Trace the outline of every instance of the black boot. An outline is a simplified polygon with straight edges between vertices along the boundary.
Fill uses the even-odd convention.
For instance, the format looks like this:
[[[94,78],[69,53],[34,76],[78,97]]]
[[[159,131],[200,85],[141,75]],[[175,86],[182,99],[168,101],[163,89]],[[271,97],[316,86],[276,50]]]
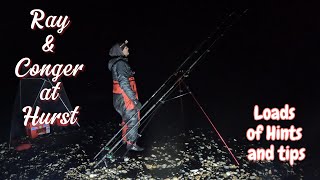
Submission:
[[[127,150],[138,151],[142,151],[145,149],[139,146],[135,143],[127,143]]]

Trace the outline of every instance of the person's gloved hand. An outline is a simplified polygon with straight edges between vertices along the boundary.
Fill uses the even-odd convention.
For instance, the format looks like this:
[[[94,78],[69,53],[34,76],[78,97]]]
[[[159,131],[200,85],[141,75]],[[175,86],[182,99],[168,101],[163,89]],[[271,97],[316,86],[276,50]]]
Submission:
[[[140,110],[142,106],[142,104],[137,100],[132,101],[134,102],[135,108],[135,109]]]

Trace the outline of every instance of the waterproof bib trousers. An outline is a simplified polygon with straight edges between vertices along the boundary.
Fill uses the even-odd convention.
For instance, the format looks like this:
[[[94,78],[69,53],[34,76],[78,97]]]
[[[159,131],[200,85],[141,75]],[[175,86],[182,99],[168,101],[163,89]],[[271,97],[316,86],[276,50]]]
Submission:
[[[140,112],[138,112],[135,108],[135,106],[132,100],[130,100],[126,94],[120,86],[118,81],[114,80],[113,81],[113,104],[116,111],[121,115],[122,119],[122,124],[120,125],[124,126],[122,130],[122,136],[123,142],[131,144],[132,143],[136,142],[138,134],[138,130],[139,124],[137,125],[135,124],[140,123]],[[138,100],[138,96],[136,84],[134,77],[130,77],[129,80],[131,89],[135,92],[136,96]]]

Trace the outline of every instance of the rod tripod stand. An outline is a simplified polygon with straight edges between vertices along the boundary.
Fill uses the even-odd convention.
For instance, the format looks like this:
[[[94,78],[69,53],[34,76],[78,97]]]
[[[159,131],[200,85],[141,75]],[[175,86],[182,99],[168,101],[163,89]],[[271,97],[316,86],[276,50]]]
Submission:
[[[210,124],[218,135],[221,140],[235,161],[237,165],[239,165],[238,161],[230,150],[230,149],[219,132],[212,122],[211,120],[200,104],[198,100],[196,98],[194,94],[191,90],[189,86],[185,81],[184,78],[182,78],[177,81],[177,84],[179,84],[179,92],[180,94],[174,97],[169,98],[169,97],[159,100],[159,105],[163,105],[168,102],[176,99],[181,98],[187,95],[191,95],[193,99],[202,112],[205,116],[209,122]],[[121,146],[119,148],[115,150],[113,154],[110,153],[114,150],[109,148],[104,147],[104,150],[109,150],[109,152],[93,167],[97,167],[100,163],[104,162],[104,163],[107,168],[107,164],[106,159],[111,159],[112,162],[113,156],[113,155]],[[142,133],[150,122],[152,118],[149,118],[148,120],[143,122],[141,125],[142,125],[146,122],[146,123],[140,133]],[[122,157],[122,158],[125,157],[128,152],[128,150],[127,150]],[[182,90],[181,86],[185,88],[185,91]],[[95,158],[102,152],[103,151],[99,152]],[[182,109],[182,105],[181,103],[181,107]],[[122,140],[121,138],[120,142]]]
[[[17,114],[22,117],[22,110],[23,106],[28,105],[29,105],[34,109],[34,108],[40,100],[40,94],[44,88],[53,88],[55,85],[50,78],[46,77],[30,78],[29,76],[28,78],[24,78],[20,79],[19,84],[18,92],[14,106],[15,109],[14,114]],[[71,113],[72,109],[69,99],[67,95],[63,86],[58,97],[58,101],[61,102],[65,110],[69,113]],[[26,91],[26,95],[22,94],[24,93],[23,88],[23,82],[27,83],[28,82],[30,83],[31,81],[36,82],[40,82],[37,84],[41,84],[41,85],[37,91],[33,93],[29,92],[28,94]],[[16,119],[15,120],[11,120],[10,134],[9,138],[9,148],[11,147],[12,141],[13,125],[14,121],[18,121]],[[30,104],[26,102],[24,102],[24,97],[27,96],[30,98]],[[33,96],[31,95],[36,94],[36,96],[33,100],[30,96]],[[80,127],[80,125],[76,120],[76,124]],[[64,100],[62,96],[60,95],[64,95],[65,99]],[[31,87],[26,87],[27,88],[26,90]],[[16,108],[17,109],[19,110],[17,112]]]
[[[209,117],[205,112],[193,94],[190,90],[189,86],[184,83],[184,79],[188,77],[191,71],[195,66],[207,53],[211,52],[210,50],[216,43],[224,34],[227,29],[232,26],[234,19],[240,17],[247,12],[248,8],[239,14],[234,11],[227,16],[227,17],[217,29],[215,32],[210,34],[207,39],[202,42],[197,49],[190,54],[186,59],[178,68],[160,87],[143,105],[139,111],[132,116],[126,124],[127,124],[131,121],[132,117],[136,116],[140,110],[144,110],[147,105],[151,104],[151,106],[137,124],[128,132],[124,136],[124,137],[128,135],[133,128],[139,127],[145,124],[144,128],[140,131],[140,135],[144,130],[147,125],[148,125],[152,118],[150,118],[158,109],[161,105],[170,100],[176,99],[186,95],[191,94],[193,98],[202,111],[205,115],[213,128],[217,133],[226,147],[227,147],[229,152],[232,156],[237,164],[239,164],[235,157],[232,153],[223,139],[211,121]],[[124,125],[109,141],[99,152],[94,158],[95,159],[104,151],[109,151],[95,164],[94,169],[103,162],[107,165],[106,159],[113,159],[113,155],[118,151],[123,144],[119,145],[123,141],[123,137],[116,141],[112,143],[118,136],[122,130],[126,126]],[[176,88],[182,84],[185,86],[188,92],[175,97],[167,100],[168,97],[173,91]],[[164,92],[162,96],[153,104],[149,103],[154,100],[156,96],[160,95],[160,92]],[[186,65],[194,55],[199,55],[190,65]],[[170,86],[167,84],[173,84]],[[146,121],[145,119],[149,117]]]

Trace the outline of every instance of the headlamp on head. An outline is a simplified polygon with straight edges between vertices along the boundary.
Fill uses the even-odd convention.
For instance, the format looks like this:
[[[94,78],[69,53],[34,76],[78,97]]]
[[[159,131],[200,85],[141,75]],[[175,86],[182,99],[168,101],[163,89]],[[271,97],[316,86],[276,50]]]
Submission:
[[[120,48],[123,50],[126,46],[128,44],[128,40],[124,40],[126,41],[120,45]]]

